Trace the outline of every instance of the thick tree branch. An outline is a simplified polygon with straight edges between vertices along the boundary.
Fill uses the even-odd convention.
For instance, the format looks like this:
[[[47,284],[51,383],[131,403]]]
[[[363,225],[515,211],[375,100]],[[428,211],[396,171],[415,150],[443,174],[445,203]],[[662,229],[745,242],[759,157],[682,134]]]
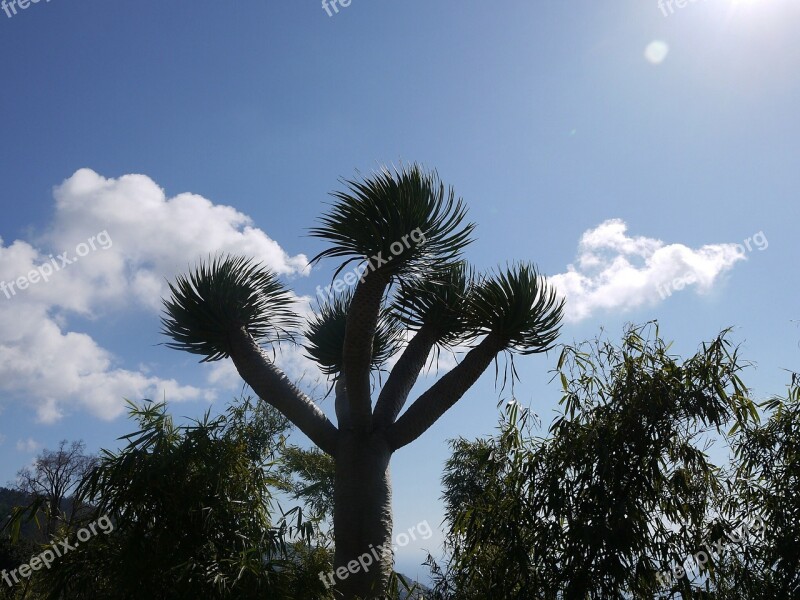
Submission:
[[[425,325],[415,334],[392,370],[382,390],[376,403],[373,419],[374,429],[387,428],[394,423],[406,402],[407,398],[438,339],[437,335],[433,327]]]
[[[242,328],[232,333],[230,341],[230,355],[240,375],[259,397],[281,412],[322,450],[335,457],[337,445],[338,430],[330,421],[319,407],[293,384],[280,369],[273,364],[251,336]]]
[[[336,381],[334,393],[335,393],[335,409],[337,417],[338,430],[343,431],[349,429],[351,426],[349,399],[348,401],[347,390],[343,375],[339,375]]]
[[[347,385],[351,422],[357,431],[365,433],[371,428],[372,409],[370,379],[373,343],[384,293],[389,282],[379,271],[368,271],[363,280],[358,284],[348,311],[345,338],[343,346],[343,372]]]
[[[394,451],[412,442],[420,436],[462,397],[465,392],[472,386],[504,347],[503,343],[490,334],[476,347],[465,356],[463,361],[445,375],[428,390],[419,397],[388,431],[387,435],[391,451]]]

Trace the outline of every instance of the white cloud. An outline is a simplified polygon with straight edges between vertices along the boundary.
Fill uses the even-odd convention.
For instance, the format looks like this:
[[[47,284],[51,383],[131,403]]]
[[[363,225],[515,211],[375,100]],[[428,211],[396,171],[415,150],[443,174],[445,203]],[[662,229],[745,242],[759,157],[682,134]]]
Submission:
[[[165,282],[210,254],[233,253],[254,257],[280,275],[307,275],[309,263],[304,255],[288,256],[275,241],[254,226],[249,217],[231,207],[219,205],[192,193],[168,198],[152,179],[142,175],[127,175],[114,180],[105,178],[88,169],[81,169],[54,190],[56,212],[43,234],[29,241],[17,240],[7,246],[0,238],[0,281],[8,285],[0,290],[0,390],[30,402],[41,422],[54,422],[71,410],[84,410],[102,419],[113,419],[125,411],[123,398],[166,397],[173,401],[215,398],[215,393],[159,377],[143,369],[126,369],[115,355],[84,332],[70,330],[69,317],[77,314],[94,320],[107,313],[139,307],[158,313],[167,290]],[[41,279],[51,265],[53,269],[46,282]],[[19,286],[19,277],[30,279],[28,285]],[[39,278],[27,275],[38,268]],[[59,255],[74,262],[66,265]]]
[[[16,444],[16,448],[18,452],[28,453],[32,453],[38,450],[42,445],[31,438],[26,439],[28,440],[18,440]]]
[[[569,265],[566,272],[548,278],[567,299],[566,319],[573,322],[588,318],[600,310],[628,310],[660,301],[670,294],[665,287],[679,278],[688,285],[694,285],[699,293],[709,293],[721,274],[731,269],[736,262],[746,258],[739,244],[721,244],[705,245],[695,250],[681,244],[666,244],[660,240],[642,237],[632,237],[627,234],[627,226],[621,219],[611,219],[584,233],[580,240],[576,264]]]
[[[276,272],[289,277],[308,274],[306,255],[290,256],[262,230],[256,229],[247,215],[194,194],[182,194],[169,198],[157,184],[144,175],[127,175],[114,180],[106,178],[84,168],[54,189],[55,211],[52,220],[38,237],[6,243],[0,238],[0,282],[15,283],[15,288],[0,288],[0,393],[28,404],[42,422],[53,423],[69,412],[83,411],[102,419],[113,419],[124,412],[124,398],[165,397],[172,401],[208,400],[241,388],[241,380],[229,360],[208,366],[208,391],[157,375],[157,365],[126,367],[119,356],[70,324],[75,314],[95,321],[106,315],[144,308],[154,315],[161,310],[160,298],[166,295],[166,282],[209,254],[234,253],[255,257]],[[710,245],[694,250],[679,244],[666,245],[659,240],[628,236],[623,221],[610,220],[582,235],[576,264],[550,279],[568,299],[567,319],[581,320],[600,310],[628,309],[659,300],[657,285],[691,275],[699,292],[708,291],[722,273],[743,257],[735,244]],[[314,386],[320,377],[315,364],[306,357],[304,349],[286,344],[280,350],[279,362],[293,380],[304,375],[306,384]],[[46,282],[27,275],[36,269],[44,274],[46,265],[55,265]],[[298,306],[301,314],[310,311],[311,298],[302,297]],[[17,289],[20,276],[30,279],[27,289]],[[453,360],[443,353],[442,368]],[[66,265],[60,256],[76,261]]]

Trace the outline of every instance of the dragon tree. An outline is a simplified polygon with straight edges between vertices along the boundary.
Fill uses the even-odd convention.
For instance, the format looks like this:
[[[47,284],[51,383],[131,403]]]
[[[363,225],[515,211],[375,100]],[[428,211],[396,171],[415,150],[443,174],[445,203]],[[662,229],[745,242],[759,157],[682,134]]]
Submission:
[[[349,278],[354,287],[334,286],[334,296],[321,302],[305,325],[293,309],[295,297],[269,269],[247,257],[221,256],[205,261],[170,285],[171,297],[164,300],[163,332],[171,339],[168,346],[202,356],[202,362],[230,358],[241,376],[260,398],[280,411],[321,450],[333,457],[336,466],[333,516],[335,547],[333,576],[329,579],[343,599],[384,597],[393,566],[390,461],[395,452],[415,441],[461,399],[493,361],[504,354],[535,354],[551,349],[558,335],[564,302],[532,263],[516,263],[478,274],[461,258],[475,231],[462,200],[433,173],[414,165],[394,170],[384,169],[364,179],[342,181],[345,190],[333,193],[334,202],[310,233],[330,245],[310,261],[340,260],[334,279],[350,264],[358,274]],[[268,351],[286,340],[303,344],[308,355],[330,379],[334,394],[336,423],[275,364],[280,354]],[[437,351],[465,348],[463,359],[406,406],[423,367]],[[379,390],[374,376],[390,358],[396,359]]]

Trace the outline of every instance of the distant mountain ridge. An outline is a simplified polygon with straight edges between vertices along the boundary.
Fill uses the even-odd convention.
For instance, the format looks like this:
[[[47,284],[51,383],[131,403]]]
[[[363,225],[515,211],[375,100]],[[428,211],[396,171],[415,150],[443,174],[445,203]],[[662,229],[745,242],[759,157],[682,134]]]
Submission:
[[[398,574],[402,576],[404,580],[408,581],[410,587],[417,586],[417,590],[412,593],[406,592],[405,590],[401,589],[399,593],[399,600],[421,600],[425,597],[430,597],[431,590],[427,587],[410,577],[403,574]]]

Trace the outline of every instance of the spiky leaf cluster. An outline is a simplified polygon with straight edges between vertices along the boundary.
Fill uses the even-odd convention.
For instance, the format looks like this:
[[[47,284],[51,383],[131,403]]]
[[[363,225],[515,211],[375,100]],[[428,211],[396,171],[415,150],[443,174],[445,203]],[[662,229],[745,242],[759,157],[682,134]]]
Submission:
[[[270,270],[251,259],[233,256],[223,256],[202,262],[188,275],[181,275],[170,286],[171,297],[163,301],[167,313],[162,318],[162,332],[174,340],[166,346],[204,356],[201,362],[217,361],[229,356],[229,339],[232,332],[244,327],[255,340],[271,342],[292,337],[291,329],[299,325],[298,318],[291,308],[294,302],[291,294]]]
[[[311,263],[327,257],[347,257],[340,270],[351,262],[371,261],[375,268],[390,277],[419,274],[434,271],[442,265],[457,259],[468,243],[475,224],[465,222],[466,210],[461,199],[456,199],[452,188],[445,188],[435,172],[426,172],[417,164],[393,172],[385,169],[362,181],[344,180],[347,190],[331,194],[336,200],[329,212],[320,219],[321,225],[310,230],[311,235],[332,242],[332,246],[315,256]],[[382,257],[377,262],[373,257]]]
[[[525,355],[543,352],[551,348],[558,335],[563,314],[564,299],[558,297],[555,290],[537,271],[533,264],[519,263],[487,276],[476,288],[470,303],[469,319],[477,333],[492,334],[505,343],[505,349]]]
[[[471,336],[470,323],[468,317],[468,308],[474,285],[473,272],[463,260],[447,266],[429,278],[420,278],[407,283],[401,283],[394,302],[394,312],[402,323],[415,331],[426,325],[437,333],[437,343],[446,348],[467,341]]]
[[[310,318],[305,334],[307,341],[305,347],[309,357],[317,363],[323,373],[327,375],[336,375],[342,371],[343,349],[346,329],[347,315],[353,296],[352,292],[346,292],[321,305],[315,315]],[[382,309],[373,341],[372,359],[371,366],[377,370],[398,350],[402,332],[397,321],[388,309]]]

